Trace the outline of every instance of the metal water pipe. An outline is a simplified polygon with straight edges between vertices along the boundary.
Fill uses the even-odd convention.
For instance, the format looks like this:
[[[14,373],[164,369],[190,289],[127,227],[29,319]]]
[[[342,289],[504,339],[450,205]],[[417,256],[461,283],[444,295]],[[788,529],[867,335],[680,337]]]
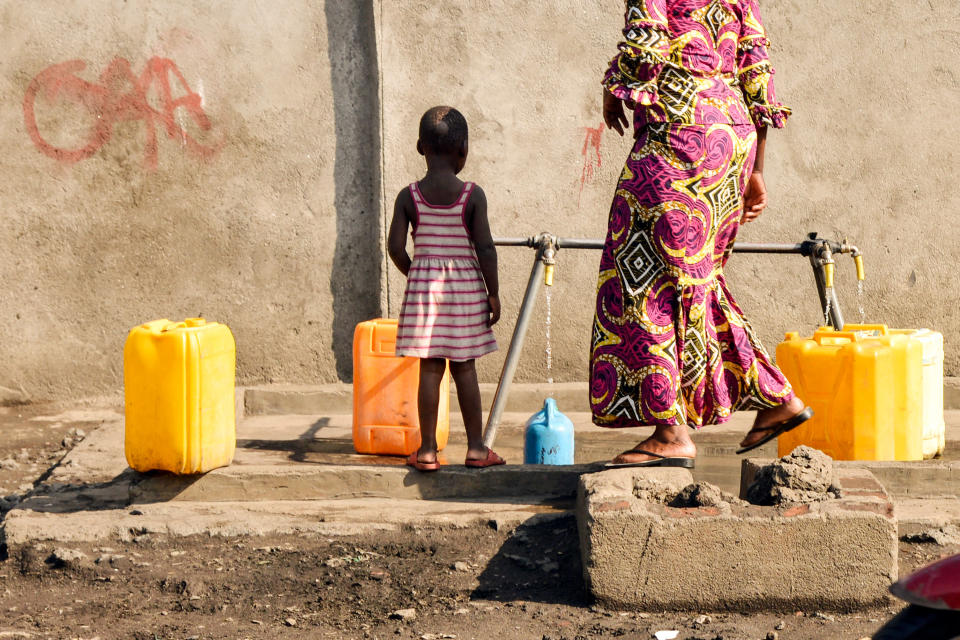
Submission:
[[[487,421],[483,441],[485,446],[492,447],[503,413],[541,285],[552,286],[557,252],[561,249],[577,249],[600,250],[604,248],[604,239],[562,238],[544,232],[535,236],[494,238],[495,245],[534,248],[536,254]],[[850,254],[855,262],[858,280],[864,280],[863,260],[859,249],[845,240],[841,243],[821,238],[813,231],[803,242],[792,244],[735,242],[733,252],[761,254],[796,254],[808,257],[813,268],[818,292],[824,314],[829,308],[829,321],[834,328],[841,329],[844,325],[843,317],[833,284],[833,276],[835,267],[834,254]]]

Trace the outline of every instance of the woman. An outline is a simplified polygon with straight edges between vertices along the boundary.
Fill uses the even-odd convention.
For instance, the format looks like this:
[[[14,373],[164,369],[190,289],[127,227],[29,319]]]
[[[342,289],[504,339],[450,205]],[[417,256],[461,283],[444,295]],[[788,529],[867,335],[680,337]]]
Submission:
[[[776,100],[765,32],[756,0],[626,0],[625,38],[603,81],[604,122],[622,135],[627,123],[622,104],[634,110],[635,144],[620,178],[611,209],[608,232],[601,261],[591,355],[591,403],[595,424],[610,427],[656,426],[653,435],[614,459],[611,466],[692,466],[697,451],[686,428],[725,422],[736,409],[757,409],[757,417],[739,452],[751,450],[812,417],[812,412],[795,396],[788,381],[772,363],[729,291],[722,271],[741,223],[755,219],[768,203],[762,174],[767,126],[782,128],[791,111]]]

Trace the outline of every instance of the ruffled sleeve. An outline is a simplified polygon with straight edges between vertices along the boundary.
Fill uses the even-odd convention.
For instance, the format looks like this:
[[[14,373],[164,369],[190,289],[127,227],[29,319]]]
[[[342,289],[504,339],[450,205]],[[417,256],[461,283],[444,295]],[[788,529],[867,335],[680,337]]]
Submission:
[[[737,57],[739,82],[753,122],[758,126],[771,126],[775,128],[782,128],[791,114],[791,110],[777,100],[773,80],[774,70],[770,62],[767,49],[770,44],[764,28],[757,0],[744,0],[743,11]]]
[[[639,104],[652,105],[658,100],[657,79],[669,53],[670,43],[667,18],[666,0],[626,0],[625,27],[623,31],[626,40],[618,45],[619,52],[612,60],[603,80],[604,87],[616,97]]]

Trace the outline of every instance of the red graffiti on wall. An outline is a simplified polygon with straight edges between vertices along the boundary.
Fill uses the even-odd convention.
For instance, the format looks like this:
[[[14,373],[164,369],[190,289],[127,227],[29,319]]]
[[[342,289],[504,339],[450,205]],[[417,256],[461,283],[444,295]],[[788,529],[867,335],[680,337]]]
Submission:
[[[578,206],[585,182],[593,180],[594,170],[602,165],[602,160],[600,152],[600,147],[604,124],[601,123],[598,127],[594,128],[590,127],[584,127],[585,138],[581,154],[583,157],[583,166],[581,176],[580,193],[578,196]]]
[[[73,60],[50,66],[39,73],[28,86],[23,101],[24,121],[31,139],[41,152],[65,164],[73,164],[92,155],[110,140],[116,122],[143,121],[146,129],[145,167],[156,170],[158,159],[157,125],[163,126],[169,138],[180,141],[186,148],[204,158],[210,157],[222,148],[222,142],[211,145],[202,144],[190,135],[176,116],[176,110],[182,107],[201,131],[211,131],[212,125],[203,108],[201,95],[193,91],[175,63],[167,58],[151,57],[140,76],[135,75],[129,61],[118,57],[113,60],[102,73],[97,83],[87,81],[76,75],[87,67],[82,60]],[[51,106],[58,100],[70,101],[86,108],[92,119],[89,130],[79,145],[74,148],[62,148],[47,141],[38,129],[36,112],[38,94]],[[148,100],[148,95],[153,95],[155,106]],[[173,97],[176,86],[178,95]]]

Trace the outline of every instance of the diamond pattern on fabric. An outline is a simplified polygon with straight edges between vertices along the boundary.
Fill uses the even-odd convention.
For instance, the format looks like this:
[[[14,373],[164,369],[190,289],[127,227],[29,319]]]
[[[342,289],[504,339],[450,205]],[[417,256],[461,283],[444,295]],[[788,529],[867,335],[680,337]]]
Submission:
[[[706,370],[708,361],[707,356],[707,351],[703,333],[702,331],[687,331],[683,348],[683,369],[681,381],[684,386],[693,386],[704,374]]]
[[[727,3],[722,0],[714,0],[708,6],[694,13],[693,17],[707,28],[713,38],[713,42],[716,43],[723,28],[737,20],[736,16],[727,8]]]
[[[632,421],[641,422],[641,418],[639,409],[633,398],[624,395],[617,399],[617,401],[612,405],[608,411],[609,414]]]
[[[655,250],[647,233],[635,233],[617,256],[616,260],[624,289],[630,296],[635,297],[648,289],[656,278],[663,270],[663,265]]]
[[[692,108],[697,97],[697,85],[694,79],[687,73],[673,66],[666,66],[660,77],[660,100],[667,112],[677,121],[684,121],[692,115]]]

